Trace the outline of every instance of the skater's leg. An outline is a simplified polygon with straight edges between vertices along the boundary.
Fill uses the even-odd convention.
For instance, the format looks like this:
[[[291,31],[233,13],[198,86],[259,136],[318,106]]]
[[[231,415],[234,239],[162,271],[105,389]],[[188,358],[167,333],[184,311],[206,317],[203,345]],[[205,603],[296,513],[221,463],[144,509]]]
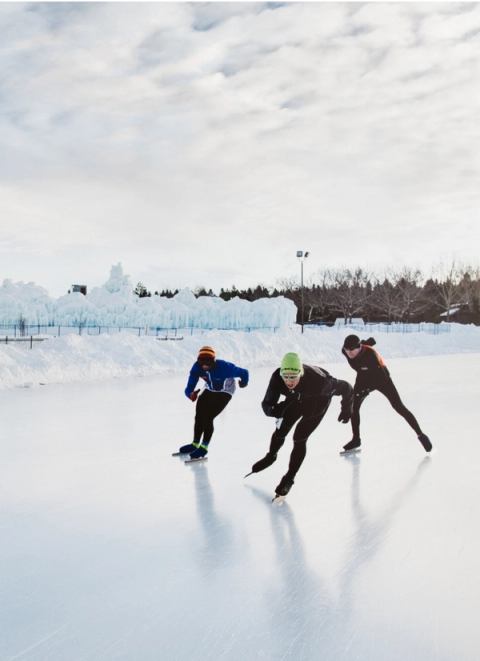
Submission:
[[[286,495],[294,483],[294,479],[304,460],[306,455],[306,447],[307,441],[312,432],[317,428],[324,416],[328,408],[329,402],[321,412],[314,416],[307,417],[301,419],[296,427],[293,438],[293,448],[290,456],[289,465],[287,472],[275,489],[276,495]]]
[[[411,428],[416,432],[417,436],[423,433],[414,415],[407,408],[403,403],[395,386],[393,381],[389,380],[386,384],[378,388],[378,389],[388,400],[395,411],[404,418]]]
[[[192,443],[186,444],[179,448],[178,454],[190,454],[196,451],[200,445],[204,430],[205,420],[208,409],[208,398],[207,391],[204,391],[197,399],[195,410],[193,438]]]
[[[194,435],[193,444],[199,444],[204,433],[205,427],[205,423],[209,415],[209,391],[204,390],[197,399],[195,415],[194,428]]]
[[[286,475],[293,481],[303,462],[306,455],[306,447],[307,441],[306,437],[301,439],[294,439],[293,444],[293,448],[290,457],[289,463],[288,470]]]
[[[226,406],[231,398],[230,394],[221,392],[217,394],[207,390],[198,398],[195,431],[195,439],[193,443],[196,449],[190,454],[191,458],[199,458],[206,455],[210,441],[214,431],[213,420]],[[202,437],[196,435],[201,431]],[[197,417],[198,419],[198,427],[197,424]]]
[[[210,395],[208,405],[204,419],[203,444],[208,445],[212,437],[214,429],[213,420],[225,409],[231,398],[231,394],[222,392],[216,393],[209,392]]]
[[[289,462],[289,466],[287,474],[293,479],[301,466],[306,455],[306,446],[307,440],[320,423],[328,409],[330,401],[322,411],[313,416],[303,417],[296,426],[293,437],[293,447]]]
[[[284,418],[279,428],[275,430],[271,437],[269,449],[265,457],[254,463],[251,469],[251,473],[257,473],[271,466],[276,460],[278,452],[283,445],[287,435],[295,423],[301,415],[300,411],[294,410],[292,406]]]
[[[342,448],[347,451],[360,447],[361,442],[360,439],[360,409],[365,398],[369,395],[370,391],[369,389],[358,389],[355,387],[354,391],[351,421],[352,429],[352,440]]]
[[[395,386],[391,380],[385,385],[378,389],[388,399],[391,405],[397,413],[403,417],[409,425],[416,433],[419,440],[426,452],[430,452],[432,449],[432,444],[427,435],[422,432],[418,422],[413,414],[403,403]]]

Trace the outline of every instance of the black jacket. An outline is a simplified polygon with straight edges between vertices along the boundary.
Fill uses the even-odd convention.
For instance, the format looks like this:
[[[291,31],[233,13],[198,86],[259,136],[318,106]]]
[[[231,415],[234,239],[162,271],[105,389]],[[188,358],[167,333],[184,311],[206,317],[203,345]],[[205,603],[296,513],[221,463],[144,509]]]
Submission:
[[[282,418],[288,407],[294,403],[300,405],[303,416],[310,416],[322,412],[328,405],[332,397],[337,395],[342,397],[342,411],[351,409],[353,389],[348,382],[334,378],[325,369],[315,366],[303,365],[304,373],[299,382],[298,386],[293,390],[289,390],[281,377],[279,367],[272,375],[266,393],[262,402],[262,409],[267,416],[278,418]],[[283,394],[286,400],[278,401]]]
[[[390,380],[389,372],[381,356],[372,347],[362,343],[360,352],[355,358],[350,359],[343,348],[342,351],[349,364],[357,373],[355,385],[355,390],[366,388],[374,388],[385,383]]]

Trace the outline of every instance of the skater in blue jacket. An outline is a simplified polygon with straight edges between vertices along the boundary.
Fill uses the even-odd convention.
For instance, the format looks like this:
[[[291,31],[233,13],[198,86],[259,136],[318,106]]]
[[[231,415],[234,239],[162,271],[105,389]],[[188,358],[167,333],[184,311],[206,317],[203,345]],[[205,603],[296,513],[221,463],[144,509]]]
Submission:
[[[238,367],[233,363],[217,359],[214,349],[209,346],[204,346],[200,350],[196,361],[191,369],[185,390],[185,394],[192,402],[196,402],[196,408],[193,439],[192,443],[179,448],[179,454],[189,454],[191,459],[200,459],[205,457],[213,434],[214,428],[213,420],[222,412],[229,402],[236,388],[235,378],[239,379],[238,385],[242,388],[248,386],[249,376],[248,370]],[[200,394],[200,389],[195,389],[199,379],[204,380],[204,388]]]

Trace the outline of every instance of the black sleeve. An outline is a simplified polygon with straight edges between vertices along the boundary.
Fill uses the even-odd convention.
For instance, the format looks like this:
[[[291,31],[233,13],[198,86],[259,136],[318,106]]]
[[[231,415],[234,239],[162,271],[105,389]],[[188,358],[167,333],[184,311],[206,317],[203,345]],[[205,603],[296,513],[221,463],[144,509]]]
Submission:
[[[322,391],[322,394],[332,397],[333,396],[341,396],[342,400],[341,404],[343,409],[344,407],[348,408],[351,406],[353,395],[353,388],[348,382],[329,376]]]
[[[277,373],[273,373],[271,378],[261,405],[266,416],[273,417],[280,417],[284,408],[282,404],[277,404],[281,394],[278,385]]]

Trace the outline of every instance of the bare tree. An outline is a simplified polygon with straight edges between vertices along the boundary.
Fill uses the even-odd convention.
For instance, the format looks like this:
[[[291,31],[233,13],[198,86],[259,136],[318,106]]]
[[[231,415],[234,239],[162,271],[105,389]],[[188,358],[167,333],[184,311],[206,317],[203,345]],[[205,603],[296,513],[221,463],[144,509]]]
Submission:
[[[422,277],[421,270],[404,267],[396,279],[395,288],[397,291],[397,308],[398,316],[401,321],[408,322],[414,316],[418,314],[425,309],[426,305],[422,295],[423,290],[420,284]]]
[[[460,299],[464,305],[468,306],[468,310],[473,319],[480,321],[480,268],[478,267],[474,268],[469,266],[464,269],[462,277],[459,284],[460,294]]]
[[[389,322],[397,320],[398,308],[398,291],[395,287],[397,276],[392,270],[388,270],[381,278],[383,279],[375,278],[371,297],[369,302],[371,309]]]
[[[297,278],[291,277],[285,277],[277,280],[277,288],[286,292],[291,292],[295,291],[299,289],[299,282]]]
[[[369,298],[371,294],[371,287],[368,273],[358,267],[354,270],[346,268],[335,271],[333,275],[332,306],[333,310],[342,314],[345,324],[355,316],[366,310]]]
[[[329,269],[323,269],[318,271],[312,276],[310,285],[305,295],[306,317],[308,321],[323,319],[327,314],[332,301],[332,288],[334,284],[333,272]]]
[[[456,263],[454,259],[450,265],[441,264],[436,267],[434,271],[436,276],[433,280],[437,297],[436,305],[445,313],[446,321],[449,321],[453,308],[462,305],[465,301],[465,292],[460,285],[462,277],[462,272],[460,267]]]

